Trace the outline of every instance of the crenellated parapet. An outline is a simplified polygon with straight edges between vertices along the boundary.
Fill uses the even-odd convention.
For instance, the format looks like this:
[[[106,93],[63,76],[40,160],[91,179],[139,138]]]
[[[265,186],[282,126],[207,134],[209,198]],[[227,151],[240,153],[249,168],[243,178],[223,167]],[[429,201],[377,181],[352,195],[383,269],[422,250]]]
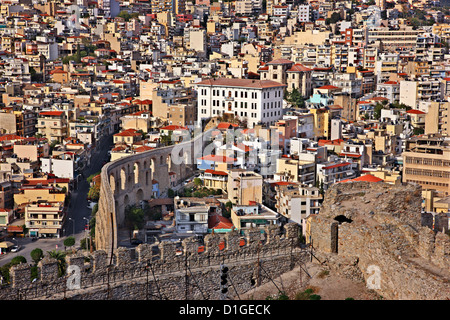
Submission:
[[[302,253],[297,245],[298,241],[298,226],[294,224],[287,224],[284,229],[269,227],[265,230],[266,237],[257,229],[248,230],[243,236],[235,230],[226,234],[210,234],[205,237],[204,243],[200,243],[195,237],[188,238],[178,242],[165,241],[154,244],[142,244],[134,248],[128,248],[120,247],[115,250],[112,260],[104,250],[97,250],[91,254],[84,251],[80,251],[67,255],[62,263],[65,274],[61,275],[58,269],[58,261],[46,255],[38,264],[38,279],[31,282],[31,267],[27,264],[20,264],[12,267],[10,271],[11,279],[11,285],[0,289],[0,299],[16,299],[20,295],[21,299],[63,298],[81,294],[77,290],[93,292],[100,290],[102,295],[105,299],[105,286],[121,283],[122,286],[141,281],[148,281],[149,276],[160,278],[160,281],[170,281],[167,279],[176,279],[189,270],[190,274],[200,273],[210,277],[209,283],[215,283],[220,264],[224,263],[230,266],[247,266],[242,272],[236,273],[236,277],[243,277],[246,281],[252,277],[259,263],[265,263],[267,269],[274,268],[278,272],[292,268],[292,261],[297,261],[300,257],[293,258],[293,252]],[[180,290],[179,294],[185,291]]]

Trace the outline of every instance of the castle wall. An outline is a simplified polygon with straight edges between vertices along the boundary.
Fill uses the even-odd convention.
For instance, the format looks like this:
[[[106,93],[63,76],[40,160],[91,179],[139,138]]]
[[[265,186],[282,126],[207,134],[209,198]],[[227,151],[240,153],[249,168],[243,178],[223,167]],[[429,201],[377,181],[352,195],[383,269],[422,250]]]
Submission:
[[[38,264],[39,280],[31,284],[29,264],[16,265],[11,268],[11,285],[0,289],[0,300],[25,299],[67,299],[90,300],[125,299],[178,300],[182,299],[197,300],[216,300],[220,298],[220,264],[229,266],[229,279],[228,298],[238,299],[240,293],[246,292],[255,286],[265,283],[309,259],[309,253],[298,248],[299,227],[295,224],[287,224],[282,235],[277,225],[268,227],[265,239],[261,239],[261,235],[258,230],[251,230],[244,235],[245,245],[239,245],[242,237],[236,230],[225,235],[211,234],[205,238],[205,252],[198,253],[199,243],[193,238],[189,238],[180,243],[183,252],[179,252],[177,243],[163,242],[154,245],[142,244],[134,249],[120,247],[115,250],[112,265],[109,264],[108,254],[102,250],[98,250],[87,256],[80,252],[66,257],[66,274],[59,278],[56,260],[46,257]],[[218,245],[225,242],[225,248],[221,251]],[[79,270],[79,277],[76,278],[73,269]]]

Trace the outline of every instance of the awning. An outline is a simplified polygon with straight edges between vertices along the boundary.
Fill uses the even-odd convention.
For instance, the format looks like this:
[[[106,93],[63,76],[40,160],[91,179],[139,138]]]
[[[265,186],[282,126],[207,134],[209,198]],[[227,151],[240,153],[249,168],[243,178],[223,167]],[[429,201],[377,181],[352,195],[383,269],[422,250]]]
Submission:
[[[39,233],[42,234],[54,234],[58,233],[58,229],[42,228],[43,229],[39,229]]]
[[[0,248],[8,248],[14,245],[13,243],[8,241],[3,241],[5,242],[0,242]]]
[[[21,232],[19,233],[23,232],[23,228],[20,226],[8,226],[7,228],[7,232]]]

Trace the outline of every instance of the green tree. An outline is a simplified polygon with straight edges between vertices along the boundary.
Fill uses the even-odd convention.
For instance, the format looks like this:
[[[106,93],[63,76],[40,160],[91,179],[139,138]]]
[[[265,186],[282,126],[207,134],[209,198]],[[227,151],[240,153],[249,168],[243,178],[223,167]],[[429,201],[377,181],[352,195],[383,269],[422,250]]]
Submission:
[[[75,245],[75,238],[72,236],[70,236],[66,238],[63,243],[64,243],[64,246],[69,247],[71,247]]]
[[[131,17],[131,16],[129,12],[125,10],[123,10],[116,16],[123,18],[125,21],[129,21]]]
[[[11,266],[14,265],[15,265],[22,263],[27,263],[27,262],[26,258],[20,255],[15,257],[11,260]]]
[[[141,229],[144,225],[144,210],[141,208],[135,205],[131,206],[127,206],[125,210],[125,215],[124,220],[125,224],[129,230],[130,232],[130,238],[131,240],[132,231]]]
[[[39,261],[43,258],[43,251],[39,248],[34,248],[30,253],[31,258],[36,265],[37,265]]]
[[[382,104],[378,103],[377,103],[374,108],[374,112],[373,114],[375,119],[379,120],[381,117],[381,110],[385,107]]]
[[[297,88],[294,88],[290,93],[289,91],[286,97],[286,101],[292,105],[294,107],[298,108],[302,108],[304,105],[305,104],[304,99],[300,92],[299,92]]]
[[[202,186],[203,184],[203,182],[200,178],[196,177],[193,181],[195,186],[198,187]]]

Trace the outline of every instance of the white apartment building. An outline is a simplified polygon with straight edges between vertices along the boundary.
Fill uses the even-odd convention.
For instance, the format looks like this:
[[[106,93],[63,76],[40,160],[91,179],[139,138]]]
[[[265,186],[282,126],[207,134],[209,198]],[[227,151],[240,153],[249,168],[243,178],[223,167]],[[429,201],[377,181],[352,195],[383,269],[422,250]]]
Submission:
[[[303,4],[298,6],[298,21],[301,22],[310,22],[311,20],[311,6],[308,4]]]
[[[232,79],[223,78],[219,79],[210,79],[199,82],[195,84],[198,97],[198,107],[197,118],[198,122],[214,117],[223,115],[224,113],[233,114],[240,119],[247,119],[247,127],[252,128],[257,124],[273,125],[275,122],[283,117],[283,96],[286,85],[274,81],[266,80],[238,79]]]

